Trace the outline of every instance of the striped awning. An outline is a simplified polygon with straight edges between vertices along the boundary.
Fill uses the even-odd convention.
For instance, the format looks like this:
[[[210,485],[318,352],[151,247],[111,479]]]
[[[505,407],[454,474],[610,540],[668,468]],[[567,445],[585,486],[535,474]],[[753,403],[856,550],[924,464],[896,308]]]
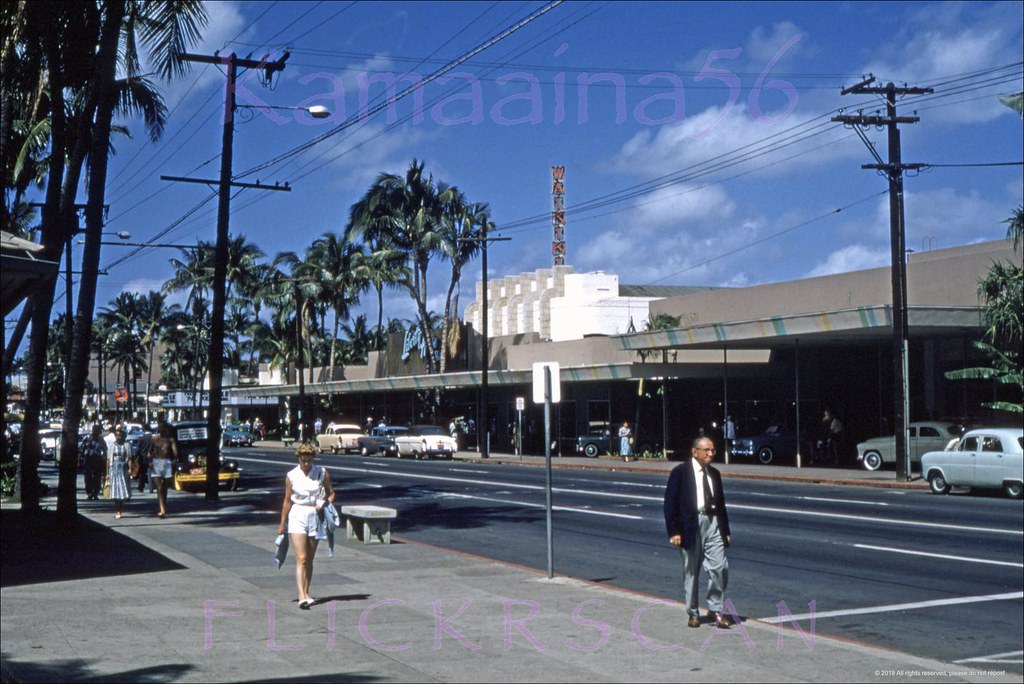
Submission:
[[[880,305],[833,311],[783,316],[774,316],[757,320],[711,324],[679,329],[639,333],[620,337],[622,348],[628,350],[678,349],[683,348],[760,347],[770,346],[772,340],[789,339],[836,341],[886,336],[892,330],[892,306]],[[908,324],[911,329],[932,334],[946,330],[954,333],[981,326],[980,307],[908,307]]]

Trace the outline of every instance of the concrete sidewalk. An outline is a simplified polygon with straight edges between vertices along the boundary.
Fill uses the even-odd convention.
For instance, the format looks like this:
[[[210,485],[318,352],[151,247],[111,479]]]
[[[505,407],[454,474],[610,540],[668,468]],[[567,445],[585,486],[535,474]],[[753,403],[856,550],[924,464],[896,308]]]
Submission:
[[[920,658],[816,635],[809,620],[799,622],[800,631],[747,618],[731,630],[685,628],[685,613],[679,604],[560,576],[550,580],[542,573],[401,539],[402,517],[394,525],[398,542],[387,546],[338,541],[334,559],[320,546],[312,590],[321,602],[306,612],[296,605],[293,559],[278,572],[272,558],[278,517],[266,492],[223,492],[221,502],[209,503],[200,495],[171,492],[169,518],[156,519],[152,494],[131,501],[122,520],[114,520],[111,503],[81,501],[80,524],[75,532],[55,529],[52,511],[31,519],[5,504],[0,514],[2,525],[2,664],[3,681],[557,681],[1019,681],[1019,677]]]

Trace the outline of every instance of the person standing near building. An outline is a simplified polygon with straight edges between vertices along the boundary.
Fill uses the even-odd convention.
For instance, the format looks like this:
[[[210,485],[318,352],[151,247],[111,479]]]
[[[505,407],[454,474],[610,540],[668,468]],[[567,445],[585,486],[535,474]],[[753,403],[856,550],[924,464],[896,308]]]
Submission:
[[[683,573],[684,604],[688,615],[688,627],[700,628],[699,601],[699,582],[702,565],[706,567],[709,577],[707,594],[708,620],[721,628],[728,628],[733,624],[732,619],[722,612],[724,605],[724,596],[728,583],[728,563],[725,550],[732,542],[721,476],[718,470],[710,465],[716,452],[713,442],[706,437],[697,437],[691,446],[691,458],[673,469],[667,484],[664,501],[664,515],[669,543],[680,551]]]
[[[150,458],[149,470],[152,485],[156,488],[158,503],[158,517],[163,518],[167,516],[166,501],[168,487],[173,478],[173,465],[178,457],[177,443],[172,435],[172,431],[168,423],[161,421],[158,426],[157,435],[152,440],[149,452]]]
[[[629,458],[632,454],[632,440],[633,442],[632,432],[629,426],[628,422],[624,422],[618,432],[620,444],[619,454],[625,458]]]
[[[106,464],[107,449],[105,441],[102,437],[102,425],[98,422],[92,426],[90,435],[83,440],[80,446],[81,456],[83,460],[85,476],[85,489],[88,500],[97,500],[101,492]]]
[[[322,433],[323,427],[323,422],[321,418],[317,417],[314,423],[315,434],[318,435]]]
[[[724,437],[724,447],[727,454],[731,453],[736,436],[736,425],[733,419],[732,415],[727,415],[724,425],[723,435]]]

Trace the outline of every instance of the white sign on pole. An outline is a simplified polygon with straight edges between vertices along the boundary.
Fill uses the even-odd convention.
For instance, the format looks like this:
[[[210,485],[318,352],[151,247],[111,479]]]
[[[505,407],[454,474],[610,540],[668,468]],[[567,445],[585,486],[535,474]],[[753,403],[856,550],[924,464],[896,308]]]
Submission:
[[[545,392],[544,369],[546,367],[551,369],[551,403],[559,403],[560,399],[560,383],[559,366],[558,362],[535,362],[533,365],[532,385],[533,391],[533,402],[543,404],[545,401]]]
[[[525,411],[525,397],[516,397],[516,411]]]

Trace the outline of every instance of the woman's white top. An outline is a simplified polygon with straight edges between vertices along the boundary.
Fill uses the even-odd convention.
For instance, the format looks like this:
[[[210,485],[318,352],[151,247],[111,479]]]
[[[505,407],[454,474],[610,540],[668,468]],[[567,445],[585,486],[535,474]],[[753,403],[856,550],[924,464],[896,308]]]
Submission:
[[[325,472],[323,467],[314,465],[310,470],[308,475],[302,471],[301,466],[297,466],[287,473],[287,477],[291,485],[291,500],[293,504],[315,506],[319,500],[326,500],[326,493],[323,486]]]

